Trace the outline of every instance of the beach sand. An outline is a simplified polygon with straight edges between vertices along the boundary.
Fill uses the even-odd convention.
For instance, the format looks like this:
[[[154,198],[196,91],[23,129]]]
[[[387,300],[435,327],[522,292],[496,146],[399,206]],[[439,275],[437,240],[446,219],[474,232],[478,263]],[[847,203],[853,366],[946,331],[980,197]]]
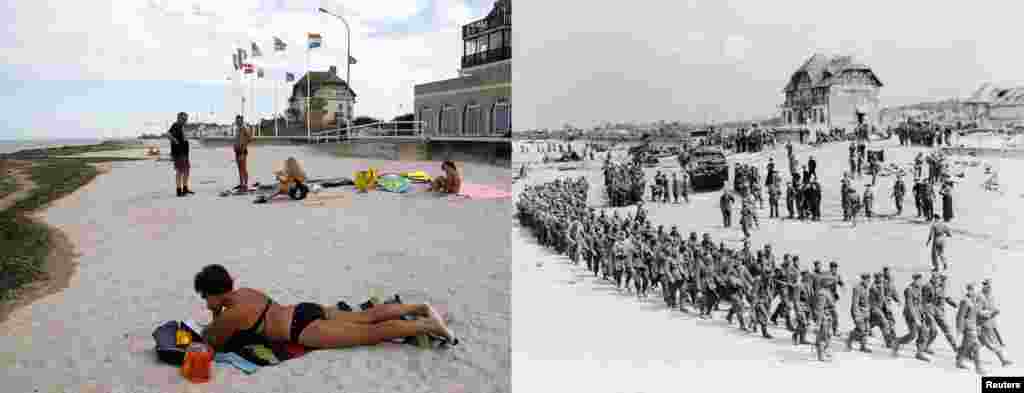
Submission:
[[[195,148],[192,153],[193,197],[175,198],[171,162],[154,160],[112,163],[112,170],[42,212],[39,217],[66,234],[79,258],[68,288],[14,311],[0,326],[1,366],[5,391],[28,392],[309,392],[332,391],[381,392],[509,392],[510,276],[506,254],[511,208],[509,199],[476,200],[438,197],[424,193],[396,194],[377,192],[354,194],[349,187],[345,205],[317,206],[285,200],[265,205],[252,204],[255,196],[220,197],[216,194],[237,184],[237,173],[230,148]],[[237,277],[237,285],[264,290],[278,302],[361,303],[373,293],[384,298],[397,293],[408,303],[429,302],[448,315],[450,326],[463,342],[451,349],[424,350],[410,346],[393,345],[318,351],[247,376],[233,368],[217,364],[212,382],[194,386],[183,379],[176,368],[156,363],[151,332],[163,321],[181,319],[210,320],[203,301],[193,292],[193,276],[203,265],[222,263]],[[251,181],[272,181],[271,172],[289,155],[300,159],[311,177],[352,177],[354,172],[372,165],[382,171],[420,168],[437,175],[440,163],[401,163],[329,157],[298,146],[263,146],[250,148]],[[508,189],[512,177],[508,169],[467,164],[462,168],[466,182]],[[328,189],[322,195],[337,195],[339,189]]]
[[[816,223],[767,219],[767,209],[759,212],[761,228],[752,235],[752,248],[770,241],[779,260],[784,252],[797,252],[805,268],[815,259],[838,261],[846,284],[839,304],[841,337],[833,339],[834,362],[817,362],[812,346],[793,347],[784,328],[771,329],[772,341],[740,332],[736,326],[727,326],[721,313],[708,322],[666,307],[656,294],[644,301],[617,292],[610,284],[596,279],[583,267],[572,266],[568,259],[537,247],[531,235],[516,225],[512,239],[513,277],[513,343],[514,387],[528,391],[652,392],[711,389],[715,391],[758,391],[768,388],[789,391],[980,391],[979,378],[971,371],[954,368],[954,355],[941,335],[933,346],[937,354],[929,364],[913,359],[912,345],[904,346],[899,357],[894,359],[877,336],[868,340],[875,353],[845,352],[842,342],[852,326],[849,314],[849,288],[857,283],[857,274],[891,265],[901,292],[913,272],[930,269],[929,251],[925,246],[929,228],[914,218],[913,198],[908,197],[903,217],[879,218],[859,224],[855,230],[841,220],[838,179],[846,161],[846,142],[813,149],[797,146],[798,158],[804,163],[809,153],[817,158],[824,192],[822,221]],[[949,294],[959,300],[965,283],[993,277],[994,293],[1004,311],[998,319],[1010,359],[1021,360],[1012,332],[1024,331],[1024,318],[1011,301],[1024,295],[1024,287],[1017,282],[1024,272],[1018,260],[1024,255],[1024,182],[1009,175],[1024,170],[1024,161],[1008,159],[984,159],[1000,171],[1005,193],[982,191],[983,165],[968,169],[955,194],[956,219],[950,224],[955,233],[947,253],[952,263]],[[738,228],[723,230],[715,192],[691,195],[691,205],[646,204],[654,224],[678,225],[682,234],[710,232],[716,242],[722,238],[730,247],[740,247],[742,236]],[[558,177],[587,177],[591,182],[591,206],[604,206],[603,185],[599,162],[587,162],[588,170],[566,171],[535,166],[527,181],[514,184],[517,195],[525,184],[543,183]],[[894,177],[880,177],[875,208],[883,216],[896,211],[888,196]],[[762,172],[769,154],[785,169],[785,150],[781,147],[771,153],[731,155],[728,161],[758,162]],[[901,148],[886,140],[886,161],[908,164],[921,148]],[[1022,375],[1020,364],[1003,369],[990,351],[981,351],[991,375]],[[539,159],[539,154],[522,155],[516,146],[517,161]],[[897,334],[907,333],[901,314],[897,314]],[[676,167],[674,160],[665,159],[663,171]],[[956,310],[947,309],[947,320],[951,322]],[[854,183],[862,187],[869,177]],[[649,177],[658,169],[647,169]]]

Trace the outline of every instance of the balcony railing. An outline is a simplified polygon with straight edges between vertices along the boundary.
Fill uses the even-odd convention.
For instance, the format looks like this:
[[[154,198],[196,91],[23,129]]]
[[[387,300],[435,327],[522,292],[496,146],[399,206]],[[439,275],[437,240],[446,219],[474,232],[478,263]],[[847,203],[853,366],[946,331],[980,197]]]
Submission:
[[[486,64],[503,60],[511,59],[511,47],[502,47],[470,55],[463,56],[462,61],[462,68],[467,68]]]
[[[475,21],[463,26],[463,37],[468,38],[499,27],[511,26],[511,13],[499,13],[490,17],[489,17]]]

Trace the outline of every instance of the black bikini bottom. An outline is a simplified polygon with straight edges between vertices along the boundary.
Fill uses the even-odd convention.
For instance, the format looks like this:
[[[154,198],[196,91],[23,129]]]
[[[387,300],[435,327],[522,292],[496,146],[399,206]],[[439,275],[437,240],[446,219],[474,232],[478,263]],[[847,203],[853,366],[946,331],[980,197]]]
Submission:
[[[292,343],[299,344],[299,336],[304,329],[315,320],[325,319],[325,314],[323,308],[319,304],[311,303],[298,303],[295,307],[290,328],[290,338]]]

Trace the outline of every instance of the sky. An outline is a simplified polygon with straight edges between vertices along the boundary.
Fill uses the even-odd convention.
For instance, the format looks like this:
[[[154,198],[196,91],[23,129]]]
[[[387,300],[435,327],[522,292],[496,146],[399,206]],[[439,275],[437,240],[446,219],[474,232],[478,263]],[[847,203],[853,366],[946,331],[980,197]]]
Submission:
[[[563,0],[559,1],[523,1],[517,2],[513,78],[517,108],[513,118],[517,129],[560,128],[566,124],[583,128],[607,122],[674,120],[694,122],[758,119],[776,116],[783,99],[782,90],[792,73],[815,52],[852,55],[872,68],[883,84],[879,99],[886,106],[968,96],[984,81],[1024,86],[1024,54],[1018,42],[1019,18],[1024,12],[1024,1],[822,0],[683,0],[679,1],[635,0],[626,2]]]
[[[164,131],[180,110],[191,114],[190,120],[227,122],[242,109],[241,95],[254,93],[254,111],[247,104],[246,113],[269,114],[286,109],[290,89],[284,82],[285,71],[300,75],[306,70],[306,36],[308,32],[321,33],[324,47],[310,52],[309,65],[312,70],[326,71],[330,65],[338,65],[340,77],[345,78],[346,33],[341,20],[313,11],[320,6],[345,17],[352,27],[351,52],[357,63],[351,67],[351,84],[358,96],[355,114],[389,119],[412,110],[414,84],[456,77],[462,50],[460,25],[485,16],[494,2],[490,0],[94,0],[4,0],[0,7],[0,23],[9,28],[0,38],[0,104],[8,115],[0,123],[0,140],[18,139],[116,137],[133,136],[143,132]],[[248,48],[255,41],[265,56],[253,61],[266,69],[266,78],[254,82],[227,79],[234,74],[231,55],[236,47]],[[289,44],[286,52],[274,55],[272,39],[275,35]]]

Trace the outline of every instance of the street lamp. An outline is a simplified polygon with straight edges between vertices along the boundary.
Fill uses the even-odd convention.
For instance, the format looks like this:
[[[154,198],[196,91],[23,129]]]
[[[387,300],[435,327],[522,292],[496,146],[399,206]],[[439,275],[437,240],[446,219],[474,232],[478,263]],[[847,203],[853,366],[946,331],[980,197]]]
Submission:
[[[349,24],[344,17],[332,13],[324,8],[320,7],[317,11],[335,17],[342,21],[346,29],[346,60],[345,58],[346,66],[346,85],[351,91],[350,74],[350,70],[352,62],[351,51],[351,33]],[[350,121],[346,121],[346,136],[350,137],[351,126]],[[354,105],[354,96],[352,104]]]
[[[324,8],[320,7],[322,8],[318,8],[319,12],[335,17],[341,20],[344,24],[346,28],[347,41],[346,45],[347,49],[346,68],[346,83],[351,88],[350,80],[351,52],[351,34],[349,25],[345,19],[342,16],[332,13]]]

